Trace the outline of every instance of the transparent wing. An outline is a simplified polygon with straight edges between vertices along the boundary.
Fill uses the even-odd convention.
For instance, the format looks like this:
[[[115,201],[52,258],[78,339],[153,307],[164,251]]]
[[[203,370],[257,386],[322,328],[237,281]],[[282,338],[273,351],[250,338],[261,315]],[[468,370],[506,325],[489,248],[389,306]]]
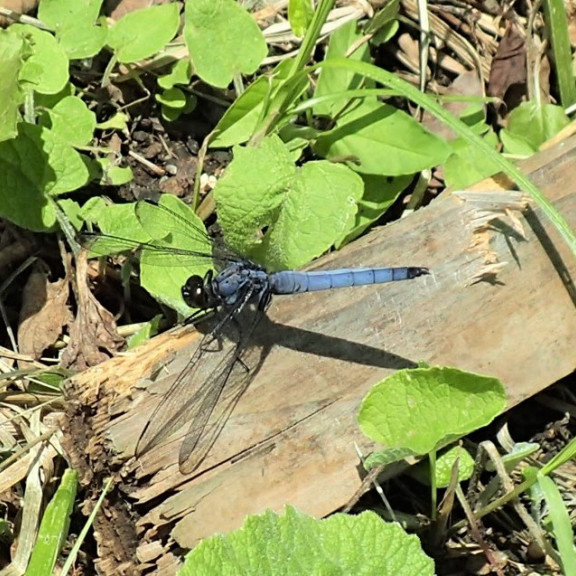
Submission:
[[[228,248],[220,238],[216,243],[207,233],[202,222],[185,207],[186,213],[180,214],[165,206],[141,200],[135,207],[135,213],[142,227],[141,233],[131,230],[130,238],[102,233],[84,233],[79,238],[81,244],[95,255],[104,256],[131,251],[140,250],[146,263],[155,266],[172,266],[193,267],[198,264],[214,266],[218,270],[231,263],[240,261],[244,259]]]
[[[165,238],[169,235],[173,239],[184,239],[188,245],[198,247],[198,251],[203,252],[211,251],[213,260],[222,267],[229,263],[243,260],[243,258],[227,246],[222,238],[214,239],[207,234],[200,219],[196,222],[191,218],[189,213],[181,214],[161,204],[156,204],[146,201],[140,201],[136,204],[135,211],[136,215],[145,230],[151,234],[154,240]]]
[[[248,329],[242,328],[240,337],[237,343],[228,343],[228,349],[224,352],[217,350],[218,339],[210,333],[205,336],[188,364],[176,379],[151,416],[137,444],[136,455],[140,456],[151,450],[169,437],[188,422],[191,422],[180,450],[179,465],[182,474],[191,473],[199,466],[215,442],[235,405],[245,390],[250,380],[250,371],[240,360],[244,350],[261,316],[257,314]],[[224,319],[219,319],[218,326],[223,324],[233,316],[231,311]]]
[[[211,253],[175,247],[175,246],[149,242],[133,240],[121,237],[98,233],[82,233],[79,239],[81,245],[94,255],[103,256],[125,252],[140,250],[145,251],[147,262],[155,266],[175,266],[174,259],[169,258],[176,256],[188,262],[201,263],[212,263],[213,257]]]

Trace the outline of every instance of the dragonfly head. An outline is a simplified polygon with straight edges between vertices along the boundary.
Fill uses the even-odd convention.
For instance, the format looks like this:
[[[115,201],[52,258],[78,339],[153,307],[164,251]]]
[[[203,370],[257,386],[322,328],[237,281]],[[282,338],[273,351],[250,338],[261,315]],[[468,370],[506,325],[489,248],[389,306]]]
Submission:
[[[182,296],[187,305],[193,308],[206,309],[214,307],[214,299],[212,293],[210,281],[198,275],[192,275],[181,288]]]

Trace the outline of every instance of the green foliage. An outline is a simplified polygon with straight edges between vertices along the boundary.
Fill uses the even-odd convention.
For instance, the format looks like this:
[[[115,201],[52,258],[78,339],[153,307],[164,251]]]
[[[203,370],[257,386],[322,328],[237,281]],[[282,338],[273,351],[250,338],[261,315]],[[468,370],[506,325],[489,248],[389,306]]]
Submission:
[[[292,30],[297,37],[303,37],[313,17],[314,9],[312,0],[290,0],[288,7],[288,17],[290,24]]]
[[[401,448],[410,450],[414,454],[423,455],[435,450],[466,434],[486,425],[505,409],[506,398],[503,386],[497,379],[461,371],[454,368],[432,367],[398,371],[373,387],[362,402],[358,418],[359,425],[365,436],[390,448]]]
[[[30,53],[20,70],[19,79],[23,86],[40,94],[55,94],[61,91],[68,81],[68,58],[62,47],[50,33],[36,28],[30,25],[15,24],[9,29],[13,33],[19,34],[25,42]]]
[[[541,144],[552,137],[571,122],[562,108],[551,104],[542,106],[534,102],[524,102],[510,113],[507,126],[500,134],[504,147],[505,152],[518,155],[527,156],[537,152]]]
[[[38,18],[45,24],[54,30],[56,38],[70,60],[94,57],[105,45],[108,32],[107,28],[98,21],[103,0],[42,0],[39,5]]]
[[[218,182],[214,192],[221,224],[232,247],[251,256],[273,270],[298,267],[329,249],[345,232],[356,212],[356,204],[362,193],[362,181],[356,174],[344,166],[324,161],[310,162],[301,167],[295,165],[289,152],[277,136],[265,139],[258,147],[235,147],[234,157],[225,174]],[[264,235],[258,234],[264,227],[268,228]],[[275,167],[273,171],[269,170],[270,165]]]
[[[179,6],[175,3],[153,6],[144,9],[136,10],[128,13],[112,26],[108,33],[107,43],[114,51],[119,62],[126,63],[135,62],[150,57],[162,49],[176,34],[179,23]]]
[[[470,478],[474,469],[474,460],[467,450],[461,446],[454,446],[439,454],[432,472],[429,460],[424,460],[410,470],[410,475],[422,483],[427,485],[431,484],[431,475],[434,474],[433,484],[439,488],[445,488],[450,484],[454,465],[457,461],[458,471],[457,482],[462,482]]]
[[[67,96],[55,104],[53,108],[47,111],[45,115],[41,118],[40,123],[51,130],[61,141],[73,146],[81,147],[89,144],[92,138],[96,125],[96,116],[86,105],[81,99],[75,96]]]
[[[59,554],[67,538],[70,524],[70,516],[74,506],[78,483],[77,473],[68,468],[64,473],[59,487],[46,508],[38,534],[33,552],[25,574],[29,576],[38,576],[48,574],[52,574]]]
[[[196,0],[186,3],[186,17],[185,38],[195,72],[202,80],[216,87],[225,88],[237,75],[254,73],[267,53],[267,48],[263,35],[254,19],[234,0],[220,0],[216,3],[211,0]]]
[[[11,30],[0,30],[0,76],[3,80],[0,84],[0,142],[15,137],[17,133],[17,123],[19,116],[19,108],[24,100],[24,95],[18,80],[26,55],[24,39]]]
[[[0,208],[1,214],[24,228],[36,231],[45,231],[54,229],[56,222],[55,210],[52,201],[59,195],[78,189],[88,182],[88,171],[79,154],[73,149],[61,141],[55,133],[45,128],[20,122],[16,138],[0,142]]]
[[[95,199],[84,206],[82,216],[86,221],[95,222],[108,237],[99,238],[90,246],[94,255],[105,255],[134,250],[138,245],[142,245],[140,261],[140,278],[142,286],[159,301],[169,306],[184,316],[189,316],[191,311],[181,298],[181,288],[190,275],[197,274],[203,277],[210,267],[205,260],[199,260],[186,252],[191,250],[207,254],[211,254],[211,247],[206,238],[195,231],[203,229],[203,223],[186,204],[175,197],[165,194],[160,201],[160,206],[168,208],[165,212],[154,205],[144,202],[136,204],[114,205],[107,205],[100,199]],[[169,258],[162,252],[145,246],[150,242],[159,247],[165,246],[172,250]]]
[[[178,574],[201,576],[206,575],[243,574],[247,576],[316,575],[334,574],[364,576],[397,576],[432,575],[434,571],[432,560],[424,554],[416,536],[406,534],[398,524],[386,523],[372,512],[364,512],[356,516],[337,514],[323,520],[317,520],[301,513],[289,506],[282,517],[269,510],[262,515],[249,517],[242,528],[228,535],[209,538],[200,543],[187,557],[184,566]]]

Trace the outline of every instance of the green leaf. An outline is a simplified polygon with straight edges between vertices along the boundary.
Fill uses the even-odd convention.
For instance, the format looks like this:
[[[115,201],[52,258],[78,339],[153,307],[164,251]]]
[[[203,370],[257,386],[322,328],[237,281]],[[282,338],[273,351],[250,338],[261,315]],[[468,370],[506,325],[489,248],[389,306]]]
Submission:
[[[16,33],[20,34],[32,49],[32,54],[25,62],[21,69],[20,80],[29,83],[33,90],[41,94],[55,94],[61,91],[69,80],[68,59],[63,49],[52,35],[31,25],[13,24],[10,29]]]
[[[155,99],[163,105],[176,110],[182,110],[185,108],[187,101],[186,95],[183,91],[178,88],[171,88],[159,93],[155,93]]]
[[[393,463],[398,462],[404,459],[416,455],[411,450],[404,448],[393,448],[389,449],[381,450],[372,453],[364,460],[363,465],[367,471],[379,466],[387,466]]]
[[[261,75],[240,95],[225,113],[215,128],[216,137],[211,140],[210,147],[229,147],[243,143],[249,140],[257,126],[260,118],[272,92],[288,77],[292,64],[291,60],[286,60],[278,64],[271,75]]]
[[[364,31],[365,34],[373,34],[384,27],[389,27],[390,24],[395,22],[398,16],[400,4],[400,0],[390,0],[369,20]]]
[[[100,183],[103,185],[114,186],[120,186],[128,183],[133,180],[133,173],[131,167],[109,166],[104,170],[102,179]]]
[[[288,150],[276,135],[263,140],[259,147],[235,147],[234,158],[214,189],[214,195],[218,208],[219,219],[229,244],[235,249],[261,262],[271,270],[299,267],[329,249],[344,232],[356,213],[356,204],[362,194],[362,180],[345,166],[323,161],[306,163],[300,168],[295,165]]]
[[[451,187],[457,189],[463,189],[492,175],[500,171],[500,167],[492,159],[488,157],[475,145],[461,138],[449,142],[453,152],[446,161],[444,167],[444,175],[446,184]],[[484,140],[496,148],[498,144],[498,139],[494,132],[490,129],[484,137]]]
[[[0,30],[0,76],[1,80],[0,85],[0,141],[14,137],[17,132],[17,122],[19,118],[19,108],[24,100],[24,96],[20,89],[18,79],[24,61],[25,47],[22,38],[10,30]]]
[[[56,32],[56,38],[70,59],[88,58],[97,54],[105,44],[108,31],[106,27],[95,25],[100,13],[102,0],[42,0],[39,6],[38,18]]]
[[[83,223],[83,219],[81,215],[81,208],[79,204],[75,201],[69,198],[62,198],[58,200],[58,205],[62,210],[65,214],[68,220],[76,231],[79,231],[81,228]]]
[[[350,242],[362,234],[365,230],[379,219],[396,200],[401,193],[406,189],[413,179],[412,176],[387,177],[370,175],[361,175],[364,185],[364,193],[358,203],[358,210],[354,219],[350,220],[342,236],[335,244],[337,249]]]
[[[48,197],[63,194],[77,189],[86,184],[88,177],[88,171],[79,154],[59,139],[48,129],[28,124],[20,123],[18,136],[14,139],[0,142],[0,214],[22,227],[35,231],[49,231],[54,228],[56,221],[53,205],[49,202]]]
[[[127,340],[127,346],[130,350],[135,348],[141,344],[148,341],[151,338],[159,333],[159,329],[162,318],[162,315],[156,315],[153,319],[146,323],[134,334]]]
[[[371,439],[390,448],[407,448],[418,454],[425,454],[450,441],[486,425],[505,409],[506,395],[501,382],[497,379],[461,371],[454,368],[433,367],[401,370],[374,386],[364,399],[359,412],[358,421],[362,432]]]
[[[73,470],[68,469],[64,471],[60,485],[46,508],[29,564],[26,571],[26,576],[39,576],[52,573],[61,550],[67,538],[70,525],[70,519],[74,506],[78,483],[77,473]]]
[[[562,574],[568,576],[572,576],[576,575],[576,553],[574,549],[574,533],[569,513],[563,500],[562,495],[558,487],[551,478],[538,474],[538,488],[541,490],[549,511],[549,518],[551,522],[553,533],[562,562]]]
[[[118,239],[113,243],[105,239],[93,245],[97,249],[96,253],[101,255],[117,253],[134,248],[134,243],[150,241],[150,236],[143,230],[136,217],[134,210],[134,204],[108,204],[100,197],[94,197],[85,203],[81,211],[81,216],[86,222],[97,223],[102,233]],[[129,241],[123,244],[121,239],[125,239]]]
[[[189,60],[178,60],[173,66],[171,71],[168,75],[161,76],[157,79],[158,85],[162,88],[166,90],[171,88],[178,84],[183,85],[187,85],[191,79],[192,73],[192,68]]]
[[[83,26],[73,26],[63,29],[57,36],[58,41],[65,51],[69,59],[73,60],[77,60],[85,58],[90,58],[97,55],[107,43],[108,33],[108,29],[102,26],[89,25]]]
[[[135,62],[150,57],[164,48],[168,42],[174,38],[179,25],[179,3],[170,3],[133,11],[126,14],[109,30],[107,42],[110,47],[115,50],[118,61],[125,63]]]
[[[319,137],[314,148],[318,154],[327,158],[350,158],[350,167],[356,171],[366,174],[375,174],[393,176],[411,174],[442,163],[449,155],[450,149],[444,140],[428,132],[415,120],[407,114],[387,104],[364,101],[341,118],[336,128]]]
[[[186,558],[185,564],[180,572],[180,576],[221,576],[232,574],[267,576],[289,575],[294,576],[335,575],[373,576],[431,576],[434,572],[433,561],[423,553],[418,537],[406,533],[398,524],[386,523],[373,512],[364,512],[356,516],[336,514],[322,520],[317,520],[301,513],[291,507],[286,507],[285,514],[280,516],[269,510],[262,515],[249,517],[242,528],[225,536],[216,536],[202,541]]]
[[[518,145],[512,144],[516,141],[524,142],[534,153],[539,149],[540,145],[554,136],[570,122],[564,111],[561,107],[550,104],[541,106],[536,102],[524,102],[510,113],[506,129],[501,130],[502,139],[511,149],[505,148],[505,152],[512,153],[517,153]],[[525,149],[523,145],[520,149]]]
[[[181,287],[192,274],[204,276],[211,267],[211,245],[203,231],[204,227],[202,222],[187,205],[174,196],[163,195],[159,205],[168,208],[167,212],[148,202],[120,205],[107,205],[100,201],[87,202],[83,208],[82,214],[85,220],[97,222],[103,233],[111,237],[98,238],[91,246],[92,255],[102,255],[134,250],[135,244],[143,244],[140,261],[140,276],[141,284],[154,298],[186,316],[190,315],[191,310],[184,302],[181,295]],[[156,246],[167,247],[167,252],[160,252],[146,247],[145,243],[152,243]],[[188,249],[209,255],[200,259],[187,253]]]
[[[106,121],[97,124],[97,128],[101,130],[108,130],[112,129],[121,130],[127,130],[127,122],[129,117],[126,113],[118,112],[113,116]]]
[[[80,98],[74,96],[70,96],[61,100],[55,105],[53,109],[47,111],[52,132],[62,140],[72,146],[85,146],[89,144],[92,139],[96,123],[96,119],[95,115]]]
[[[464,482],[470,478],[474,469],[474,460],[466,450],[460,446],[455,446],[439,455],[436,461],[435,474],[435,485],[439,488],[447,487],[451,481],[453,467],[456,460],[458,460],[458,482]],[[410,469],[410,475],[415,478],[423,484],[430,485],[430,460],[423,460]]]
[[[58,33],[61,29],[87,22],[92,23],[96,21],[100,14],[101,5],[103,0],[43,0],[39,3],[38,12],[38,18],[45,24]]]
[[[352,72],[348,70],[339,70],[331,68],[321,69],[314,95],[315,99],[321,97],[363,87],[370,88],[374,86],[374,82]],[[358,29],[358,23],[354,20],[337,29],[331,34],[325,60],[327,60],[345,56],[352,45],[361,39],[363,34]],[[318,115],[335,116],[349,101],[349,97],[338,100],[323,101],[314,106],[314,113]],[[360,48],[354,51],[350,56],[351,60],[370,62],[371,58],[368,43],[363,43]]]
[[[303,37],[312,19],[314,12],[314,8],[311,0],[290,0],[288,6],[288,19],[294,35],[299,38]]]
[[[191,208],[172,195],[163,195],[159,204],[171,210],[179,219],[167,217],[166,213],[156,210],[154,206],[144,202],[137,205],[136,211],[140,222],[145,230],[154,240],[154,244],[164,244],[176,249],[197,251],[211,255],[211,247],[206,238],[190,232],[190,226],[204,230],[203,223]],[[185,316],[190,315],[191,309],[182,301],[181,288],[192,274],[203,276],[213,267],[210,260],[199,261],[195,257],[185,254],[169,254],[170,264],[166,266],[167,256],[163,256],[162,268],[159,267],[159,255],[145,248],[142,252],[141,263],[141,284],[157,299]]]
[[[204,81],[216,87],[225,88],[232,82],[234,76],[242,74],[250,75],[255,72],[267,53],[267,47],[263,35],[254,19],[234,0],[196,0],[186,3],[184,36],[196,74]]]

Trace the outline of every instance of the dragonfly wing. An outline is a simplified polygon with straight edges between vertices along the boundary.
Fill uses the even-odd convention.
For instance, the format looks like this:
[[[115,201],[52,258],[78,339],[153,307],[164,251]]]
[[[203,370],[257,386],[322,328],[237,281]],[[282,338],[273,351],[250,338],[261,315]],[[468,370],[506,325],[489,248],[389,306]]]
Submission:
[[[202,462],[216,441],[236,404],[248,386],[250,379],[250,372],[247,366],[239,361],[240,345],[238,344],[223,357],[218,368],[203,385],[191,409],[191,423],[180,449],[179,458],[179,469],[184,474],[188,474],[194,471]]]
[[[224,266],[228,263],[241,261],[243,258],[228,247],[221,238],[215,244],[213,238],[208,235],[201,220],[196,217],[197,222],[192,219],[196,216],[187,208],[188,213],[186,216],[175,211],[162,204],[157,204],[147,201],[139,201],[136,205],[135,210],[137,217],[145,229],[153,234],[155,238],[164,238],[169,235],[175,238],[185,238],[188,244],[200,246],[211,246],[212,257]]]
[[[174,267],[174,259],[169,257],[177,256],[188,259],[192,262],[201,263],[211,263],[213,258],[211,253],[185,249],[181,249],[171,246],[133,240],[115,236],[98,233],[83,233],[79,239],[81,245],[95,255],[100,256],[104,256],[141,249],[146,250],[148,261],[155,266]]]
[[[235,324],[238,329],[238,343],[226,353],[216,369],[202,387],[204,392],[198,401],[190,426],[180,450],[179,459],[180,471],[184,474],[189,474],[199,466],[214,444],[235,406],[249,385],[253,372],[251,368],[258,363],[254,358],[249,363],[245,362],[250,352],[258,351],[258,347],[250,344],[252,335],[262,317],[262,312],[257,306],[256,310],[246,309],[238,316],[235,311],[217,325],[221,327],[228,319],[228,326]]]
[[[185,425],[191,414],[190,407],[193,403],[195,397],[200,391],[194,388],[195,375],[198,370],[204,349],[213,339],[212,335],[206,334],[202,339],[195,353],[164,395],[150,417],[137,443],[136,450],[137,458],[148,452],[168,438],[181,427]]]

